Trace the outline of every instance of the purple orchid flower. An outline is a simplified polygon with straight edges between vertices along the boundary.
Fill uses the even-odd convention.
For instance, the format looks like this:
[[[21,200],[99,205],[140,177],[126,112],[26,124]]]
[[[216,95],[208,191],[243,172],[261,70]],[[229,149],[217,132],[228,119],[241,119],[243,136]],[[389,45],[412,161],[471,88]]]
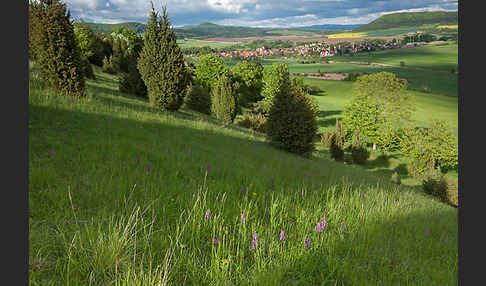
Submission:
[[[206,212],[205,217],[207,222],[209,220],[210,216],[210,212],[209,208]]]

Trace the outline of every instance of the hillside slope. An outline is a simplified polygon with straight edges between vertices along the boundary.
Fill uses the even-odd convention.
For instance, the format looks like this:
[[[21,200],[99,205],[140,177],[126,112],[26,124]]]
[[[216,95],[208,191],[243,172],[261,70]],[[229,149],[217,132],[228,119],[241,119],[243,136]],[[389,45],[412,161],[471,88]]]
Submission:
[[[279,151],[266,143],[264,137],[234,125],[224,125],[210,117],[184,109],[169,113],[152,108],[148,101],[118,91],[117,77],[101,73],[96,67],[96,80],[87,80],[88,98],[76,99],[56,96],[36,75],[29,76],[29,281],[34,285],[224,285],[282,285],[288,283],[299,285],[360,285],[365,281],[370,285],[399,285],[403,284],[452,285],[457,281],[457,210],[423,194],[420,190],[391,184],[387,178],[359,168],[332,161],[326,152],[320,150],[313,159],[307,159]],[[323,221],[323,231],[316,231],[316,224]]]
[[[432,24],[451,25],[458,24],[458,12],[451,12],[437,11],[435,12],[412,12],[396,13],[384,15],[375,20],[368,24],[353,29],[354,32],[363,32],[376,30],[396,28],[405,27],[419,27],[426,24]]]

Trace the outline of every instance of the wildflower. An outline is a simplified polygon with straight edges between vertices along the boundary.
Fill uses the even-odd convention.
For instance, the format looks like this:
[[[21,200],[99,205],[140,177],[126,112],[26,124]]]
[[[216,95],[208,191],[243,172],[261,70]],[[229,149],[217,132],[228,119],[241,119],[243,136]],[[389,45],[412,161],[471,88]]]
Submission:
[[[215,245],[217,245],[219,241],[219,238],[216,234],[215,241]]]
[[[254,192],[252,193],[253,197],[256,197],[257,193],[256,195],[256,192]]]
[[[323,216],[321,220],[321,224],[322,228],[324,228],[326,224],[326,220],[324,216]]]
[[[312,180],[312,171],[310,171],[309,176],[309,180]]]
[[[147,166],[147,170],[149,173],[151,169],[150,164]]]
[[[283,240],[285,236],[285,232],[282,230],[280,233],[280,240],[282,241]]]
[[[206,212],[206,213],[205,217],[207,221],[209,220],[210,216],[210,212],[209,208]]]
[[[253,235],[253,239],[252,241],[250,250],[252,250],[250,251],[254,250],[257,242],[257,234],[255,231]]]
[[[301,190],[300,195],[303,196],[303,191],[302,192]]]
[[[243,225],[245,221],[245,217],[243,212],[241,215],[241,221]]]
[[[50,151],[50,156],[53,157],[54,155],[54,151],[52,147]]]
[[[207,173],[211,172],[210,171],[210,165],[208,162],[207,169]]]
[[[246,194],[246,185],[244,185],[243,188],[243,193]]]
[[[310,245],[310,238],[307,237],[305,243],[306,243],[305,248],[308,249],[309,249]]]
[[[137,163],[140,163],[140,154],[138,154],[137,157]]]
[[[430,230],[431,229],[427,228],[426,233],[427,237],[430,236]]]
[[[253,251],[254,250],[256,245],[256,241],[254,240],[252,240],[250,251]]]
[[[224,258],[222,258],[221,261],[223,264],[227,264],[229,262],[228,259]]]
[[[341,224],[341,228],[343,231],[344,227],[344,222],[342,222]]]
[[[317,225],[317,232],[320,232],[318,233],[322,232],[321,224],[319,222]]]

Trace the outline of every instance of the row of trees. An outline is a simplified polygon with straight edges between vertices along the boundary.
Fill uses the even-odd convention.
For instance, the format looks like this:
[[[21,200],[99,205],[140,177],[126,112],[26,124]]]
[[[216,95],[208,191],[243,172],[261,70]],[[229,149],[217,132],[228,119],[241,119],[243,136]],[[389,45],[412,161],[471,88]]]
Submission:
[[[29,59],[39,67],[42,76],[50,86],[55,88],[65,95],[82,96],[84,92],[85,78],[95,79],[92,64],[102,67],[104,71],[114,74],[118,73],[120,77],[120,90],[141,95],[146,95],[146,89],[136,67],[138,55],[143,46],[143,39],[130,29],[119,27],[109,35],[93,32],[89,26],[84,23],[74,23],[70,18],[70,12],[65,4],[58,0],[29,1]]]

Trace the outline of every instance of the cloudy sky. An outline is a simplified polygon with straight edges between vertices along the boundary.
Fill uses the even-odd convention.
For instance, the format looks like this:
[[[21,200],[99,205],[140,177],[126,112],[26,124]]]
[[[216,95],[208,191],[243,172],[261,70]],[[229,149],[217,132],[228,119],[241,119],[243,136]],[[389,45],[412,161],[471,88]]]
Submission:
[[[292,27],[329,24],[367,24],[382,15],[395,12],[446,11],[458,11],[458,0],[384,0],[380,1],[368,0],[154,0],[156,10],[161,10],[162,5],[166,5],[171,24],[175,26],[193,25],[208,22],[224,25],[230,25],[260,27]],[[151,9],[150,0],[64,0],[70,9],[72,17],[77,20],[83,20],[87,22],[107,23],[134,22],[146,23],[148,19],[148,14]]]

